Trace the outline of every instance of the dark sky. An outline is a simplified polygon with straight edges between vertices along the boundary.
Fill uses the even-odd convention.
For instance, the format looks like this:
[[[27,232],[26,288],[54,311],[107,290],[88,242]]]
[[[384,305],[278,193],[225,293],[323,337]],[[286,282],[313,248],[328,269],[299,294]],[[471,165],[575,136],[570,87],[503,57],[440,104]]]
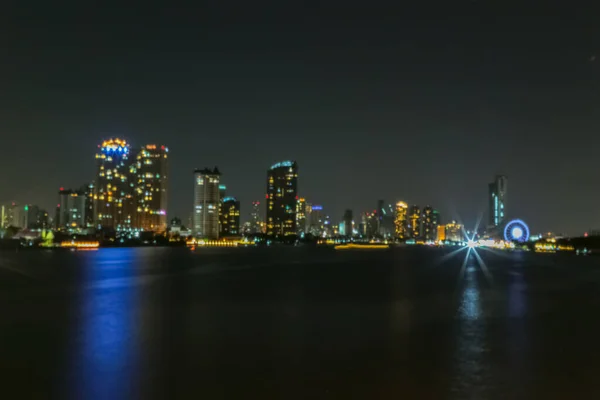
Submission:
[[[550,230],[573,234],[600,227],[600,192],[598,158],[600,139],[600,24],[594,2],[567,2],[562,8],[539,2],[455,1],[422,1],[405,8],[403,2],[217,1],[191,3],[117,2],[91,7],[89,2],[10,2],[0,8],[0,129],[3,146],[0,203],[13,200],[53,207],[59,186],[74,187],[93,179],[95,146],[104,138],[121,135],[133,144],[164,143],[171,149],[169,214],[187,218],[192,204],[193,168],[218,165],[231,195],[240,198],[245,216],[252,200],[264,198],[266,171],[272,162],[293,158],[300,164],[299,193],[313,203],[320,203],[337,222],[347,207],[357,213],[375,208],[377,199],[434,205],[446,221],[456,212],[470,225],[486,207],[487,185],[497,172],[509,176],[508,215],[525,219],[534,231]]]

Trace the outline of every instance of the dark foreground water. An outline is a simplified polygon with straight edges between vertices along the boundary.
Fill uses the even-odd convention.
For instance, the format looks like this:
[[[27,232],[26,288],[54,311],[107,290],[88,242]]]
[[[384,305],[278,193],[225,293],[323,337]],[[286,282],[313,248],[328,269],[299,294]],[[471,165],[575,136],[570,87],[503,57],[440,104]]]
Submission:
[[[449,258],[449,250],[409,248],[386,251],[336,251],[329,249],[301,248],[243,249],[137,249],[103,249],[93,252],[0,252],[0,396],[5,399],[28,398],[90,399],[180,398],[207,399],[231,398],[338,399],[557,399],[600,398],[600,258],[478,251],[481,258],[463,251]]]

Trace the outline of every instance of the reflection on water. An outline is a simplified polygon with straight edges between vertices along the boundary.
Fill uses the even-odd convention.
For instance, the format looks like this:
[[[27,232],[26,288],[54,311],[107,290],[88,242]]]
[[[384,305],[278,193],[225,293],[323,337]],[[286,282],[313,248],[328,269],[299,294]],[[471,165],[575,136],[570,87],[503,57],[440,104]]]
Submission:
[[[526,300],[524,292],[525,288],[525,284],[522,273],[515,273],[517,272],[511,274],[511,280],[508,287],[508,295],[509,317],[518,318],[525,316],[526,310]]]
[[[457,315],[456,352],[453,358],[455,365],[453,369],[456,373],[453,380],[452,389],[454,393],[471,393],[474,398],[479,398],[485,388],[484,382],[488,374],[488,369],[485,360],[485,332],[486,326],[481,303],[481,291],[477,276],[477,270],[476,259],[471,254],[467,254],[466,267],[463,279],[460,283],[462,285]]]
[[[80,295],[80,310],[75,329],[77,333],[74,337],[80,337],[78,345],[74,347],[74,373],[77,377],[78,385],[74,387],[73,398],[123,399],[134,397],[136,378],[132,376],[136,368],[136,328],[134,312],[136,309],[138,285],[120,285],[110,286],[110,273],[107,275],[107,265],[115,265],[117,269],[133,268],[131,253],[136,249],[103,249],[97,252],[85,254],[86,262],[83,267],[84,281]],[[99,278],[108,279],[100,289],[93,285]]]

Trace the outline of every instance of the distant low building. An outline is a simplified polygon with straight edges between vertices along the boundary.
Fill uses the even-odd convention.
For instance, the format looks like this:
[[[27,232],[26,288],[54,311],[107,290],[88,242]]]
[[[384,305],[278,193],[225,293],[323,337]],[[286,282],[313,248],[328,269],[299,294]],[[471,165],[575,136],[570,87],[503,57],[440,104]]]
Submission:
[[[465,239],[463,226],[455,221],[453,221],[445,225],[445,235],[447,241],[456,242],[463,242]]]

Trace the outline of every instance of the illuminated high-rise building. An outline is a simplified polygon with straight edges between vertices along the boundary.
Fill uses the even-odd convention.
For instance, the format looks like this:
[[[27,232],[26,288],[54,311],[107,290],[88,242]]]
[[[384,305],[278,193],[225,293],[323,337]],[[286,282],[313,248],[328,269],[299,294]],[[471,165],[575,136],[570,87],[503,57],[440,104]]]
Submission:
[[[426,206],[423,210],[421,220],[421,235],[422,239],[428,242],[436,241],[437,233],[437,226],[436,217],[434,217],[434,209],[430,206]]]
[[[93,181],[92,183],[83,186],[81,190],[84,192],[86,200],[85,201],[85,210],[84,215],[85,223],[86,227],[93,227],[95,219],[94,214],[94,189],[95,185]]]
[[[222,184],[219,184],[219,207],[218,211],[219,219],[219,232],[223,232],[222,231],[221,221],[223,220],[223,213],[222,206],[223,200],[226,196],[226,185]]]
[[[220,236],[234,236],[241,235],[240,228],[240,202],[236,198],[228,196],[222,199],[221,204],[220,225]]]
[[[377,217],[378,222],[377,233],[382,236],[385,236],[385,229],[383,221],[384,219],[385,214],[384,207],[384,200],[381,199],[377,201],[377,207],[375,213]]]
[[[365,227],[365,235],[368,239],[378,235],[378,230],[379,224],[378,215],[376,211],[370,213],[368,212],[363,215],[363,223]]]
[[[260,203],[261,202],[257,201],[252,202],[252,207],[250,215],[250,233],[259,234],[264,232],[264,223],[261,218],[260,207]]]
[[[9,220],[8,216],[9,208],[10,206],[9,206],[4,205],[0,206],[0,228],[4,228],[8,227],[8,220]]]
[[[410,206],[409,217],[408,215],[409,221],[408,234],[411,238],[415,239],[419,239],[421,236],[421,219],[420,208],[416,205]]]
[[[489,227],[497,227],[503,225],[506,220],[505,216],[506,212],[505,207],[506,207],[507,185],[507,177],[502,175],[497,175],[494,181],[488,185],[489,187]]]
[[[324,218],[323,207],[320,205],[313,205],[307,202],[308,228],[308,232],[314,236],[322,236],[325,228],[324,224],[325,220]]]
[[[340,230],[339,234],[342,235],[349,237],[353,236],[353,214],[352,210],[348,209],[344,211],[343,220],[343,230],[344,231]]]
[[[168,147],[149,144],[142,147],[138,153],[136,158],[136,162],[132,168],[132,172],[136,175],[136,195],[137,205],[135,226],[141,230],[163,232],[167,230],[167,195],[168,173]]]
[[[296,205],[296,224],[297,234],[300,235],[306,233],[306,212],[307,204],[305,198],[299,198]]]
[[[99,150],[96,155],[97,167],[93,198],[94,220],[97,227],[112,229],[119,231],[128,230],[133,227],[135,215],[134,189],[136,184],[131,169],[134,168],[135,155],[131,154],[131,147],[125,140],[114,138],[105,141],[99,146]]]
[[[15,202],[12,202],[12,203],[5,205],[2,206],[1,211],[1,222],[0,227],[5,228],[12,226],[15,212],[18,206],[17,206]]]
[[[271,236],[275,236],[282,237],[296,234],[296,214],[298,167],[296,162],[292,161],[284,161],[272,165],[267,174],[267,186],[266,233]]]
[[[442,242],[446,240],[446,226],[444,225],[437,225],[437,234],[436,239],[438,242]]]
[[[8,215],[11,219],[7,222],[7,226],[11,226],[20,228],[25,229],[34,229],[39,228],[38,223],[40,212],[40,207],[31,204],[19,205],[12,203],[9,207],[8,211]]]
[[[407,230],[408,226],[407,219],[408,207],[406,203],[402,201],[396,203],[395,229],[395,234],[397,238],[402,240],[407,238]]]
[[[71,232],[79,231],[87,226],[86,219],[86,211],[87,201],[86,192],[82,190],[73,190],[60,188],[58,195],[59,195],[59,202],[57,206],[57,218],[55,222],[56,229]]]
[[[207,168],[194,171],[194,209],[192,219],[192,226],[193,234],[197,237],[212,239],[217,239],[219,236],[219,212],[220,196],[219,192],[220,172],[216,167],[212,170]]]

